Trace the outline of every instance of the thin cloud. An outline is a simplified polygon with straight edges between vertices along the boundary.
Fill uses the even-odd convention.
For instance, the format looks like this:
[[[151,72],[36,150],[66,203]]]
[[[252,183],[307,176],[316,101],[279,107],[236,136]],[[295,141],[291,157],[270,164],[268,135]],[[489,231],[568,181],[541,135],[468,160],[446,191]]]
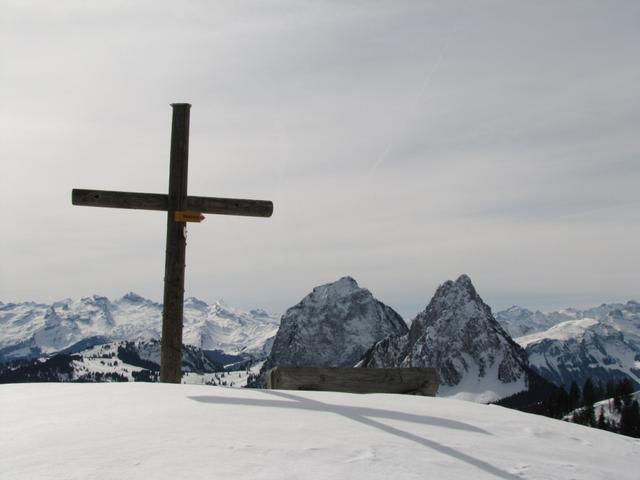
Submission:
[[[240,2],[228,3],[112,2],[97,4],[70,2],[2,3],[2,68],[0,211],[7,229],[0,238],[0,296],[2,301],[47,300],[99,293],[115,297],[132,290],[156,300],[161,299],[165,218],[162,213],[71,207],[69,198],[72,187],[161,192],[167,188],[171,101],[191,101],[190,190],[193,194],[274,199],[274,216],[268,220],[209,216],[204,223],[190,228],[187,256],[187,290],[190,295],[282,311],[299,300],[313,286],[349,274],[408,317],[420,309],[439,283],[467,271],[487,299],[535,299],[545,308],[564,298],[599,301],[638,296],[638,214],[640,98],[637,94],[640,3],[619,1],[615,9],[600,2],[563,2],[551,5],[494,1],[468,2]]]

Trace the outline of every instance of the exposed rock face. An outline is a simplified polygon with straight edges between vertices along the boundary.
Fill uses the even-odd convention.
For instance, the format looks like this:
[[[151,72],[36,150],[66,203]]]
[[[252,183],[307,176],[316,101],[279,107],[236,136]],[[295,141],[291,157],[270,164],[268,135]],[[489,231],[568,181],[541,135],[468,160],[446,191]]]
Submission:
[[[439,287],[426,309],[415,318],[408,333],[403,336],[386,339],[367,352],[361,365],[365,367],[435,367],[440,375],[441,395],[454,395],[464,398],[481,401],[493,401],[526,389],[528,365],[525,351],[515,343],[494,318],[489,307],[480,299],[468,275],[462,275],[455,281],[447,281]]]
[[[317,287],[298,304],[288,309],[283,316],[269,356],[261,372],[261,378],[267,370],[278,365],[296,366],[343,367],[355,365],[369,348],[377,342],[387,337],[405,334],[408,330],[405,322],[394,310],[375,299],[369,290],[360,287],[352,277],[344,277],[335,282]],[[263,386],[262,378],[253,386]]]

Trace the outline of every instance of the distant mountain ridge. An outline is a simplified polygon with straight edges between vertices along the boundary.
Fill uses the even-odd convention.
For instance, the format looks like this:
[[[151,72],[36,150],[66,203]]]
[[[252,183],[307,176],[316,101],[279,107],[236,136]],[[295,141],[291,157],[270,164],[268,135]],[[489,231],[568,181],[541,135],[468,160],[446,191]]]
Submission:
[[[570,308],[556,312],[548,313],[536,312],[514,306],[495,315],[506,329],[515,333],[527,332],[527,334],[516,337],[515,341],[525,348],[532,368],[549,381],[567,387],[574,381],[580,386],[589,378],[602,383],[611,380],[618,380],[626,377],[640,387],[640,303],[632,300],[625,303],[601,304],[600,306],[582,310]]]
[[[4,303],[0,305],[0,361],[22,358],[32,358],[61,351],[81,342],[86,346],[113,341],[146,341],[160,338],[161,328],[162,305],[133,293],[129,293],[114,302],[103,296],[94,295],[77,300],[67,299],[49,304],[40,304],[32,302],[16,303]],[[256,309],[248,312],[228,306],[221,300],[211,305],[192,297],[185,300],[183,343],[207,350],[222,350],[230,354],[243,354],[259,358],[265,358],[278,328],[278,318],[262,310]]]
[[[592,307],[587,309],[567,308],[561,310],[548,312],[534,311],[515,305],[505,310],[500,311],[495,314],[496,319],[513,338],[517,338],[546,330],[562,322],[587,318],[614,325],[629,336],[630,340],[634,341],[640,345],[640,303],[633,300],[623,303],[604,303],[596,307]]]
[[[495,313],[495,318],[508,333],[514,338],[546,330],[556,324],[565,321],[576,318],[569,313],[570,309],[558,312],[544,313],[538,310],[534,311],[515,305],[505,310]]]
[[[218,371],[221,351],[227,354],[227,362],[243,366],[246,359],[267,359],[262,371],[277,365],[352,366],[364,357],[363,366],[435,366],[443,380],[438,394],[481,401],[493,401],[530,387],[533,373],[548,381],[567,387],[574,381],[581,386],[588,377],[600,382],[627,377],[640,386],[640,303],[634,301],[606,304],[583,310],[572,308],[546,313],[515,306],[494,314],[481,299],[467,274],[440,286],[426,308],[412,321],[410,329],[398,314],[348,277],[317,287],[298,304],[287,310],[281,321],[261,309],[245,311],[231,307],[221,301],[210,304],[192,297],[185,300],[184,344],[199,350],[213,363],[204,369]],[[75,300],[67,299],[50,304],[0,302],[0,363],[17,359],[46,358],[57,353],[91,358],[93,347],[116,342],[129,342],[144,351],[160,338],[162,305],[129,292],[115,301],[96,295]]]

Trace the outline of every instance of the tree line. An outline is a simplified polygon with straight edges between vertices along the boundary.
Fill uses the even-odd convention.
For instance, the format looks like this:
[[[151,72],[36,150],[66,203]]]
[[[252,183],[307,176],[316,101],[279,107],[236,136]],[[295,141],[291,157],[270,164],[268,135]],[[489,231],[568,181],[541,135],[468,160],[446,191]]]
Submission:
[[[605,383],[594,382],[589,377],[581,387],[572,381],[568,391],[561,387],[557,387],[542,401],[520,408],[521,410],[554,418],[567,420],[576,423],[617,433],[640,438],[640,407],[638,401],[633,395],[635,387],[632,381],[627,378],[617,381],[611,380]],[[604,400],[609,400],[609,402],[597,404]]]

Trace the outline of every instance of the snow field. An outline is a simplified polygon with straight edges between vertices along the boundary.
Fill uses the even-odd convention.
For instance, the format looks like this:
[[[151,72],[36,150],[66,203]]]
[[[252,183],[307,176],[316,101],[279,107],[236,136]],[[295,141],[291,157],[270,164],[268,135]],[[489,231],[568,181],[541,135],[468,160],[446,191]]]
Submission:
[[[461,479],[636,479],[640,446],[638,440],[517,411],[450,399],[392,395],[358,395],[324,392],[299,392],[235,389],[206,386],[132,383],[124,384],[17,384],[0,386],[0,450],[4,455],[0,467],[0,479],[174,479],[179,478],[202,479],[411,479],[424,478]]]

